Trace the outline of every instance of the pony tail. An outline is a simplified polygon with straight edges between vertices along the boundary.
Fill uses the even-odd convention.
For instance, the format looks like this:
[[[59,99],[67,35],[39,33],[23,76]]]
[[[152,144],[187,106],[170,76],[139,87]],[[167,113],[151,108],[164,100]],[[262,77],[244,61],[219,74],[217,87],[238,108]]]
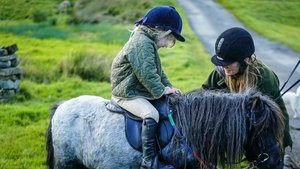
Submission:
[[[54,169],[54,151],[52,137],[52,119],[54,115],[56,110],[59,106],[62,103],[58,103],[54,105],[53,106],[51,109],[50,116],[50,120],[48,128],[46,134],[46,149],[47,153],[46,164],[47,164],[49,169]]]

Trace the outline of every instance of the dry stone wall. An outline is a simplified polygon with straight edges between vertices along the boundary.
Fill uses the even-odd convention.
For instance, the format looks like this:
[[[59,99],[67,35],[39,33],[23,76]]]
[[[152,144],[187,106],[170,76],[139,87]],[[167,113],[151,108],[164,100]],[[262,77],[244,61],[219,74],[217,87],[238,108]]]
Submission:
[[[19,87],[20,81],[24,73],[22,69],[18,67],[19,63],[18,56],[16,52],[18,49],[17,45],[13,44],[13,45],[6,47],[0,47],[0,101],[7,101],[19,91]]]

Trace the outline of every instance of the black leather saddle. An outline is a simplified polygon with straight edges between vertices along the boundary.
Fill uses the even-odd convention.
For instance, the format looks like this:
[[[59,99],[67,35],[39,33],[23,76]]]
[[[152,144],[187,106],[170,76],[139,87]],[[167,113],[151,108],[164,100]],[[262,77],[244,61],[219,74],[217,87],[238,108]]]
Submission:
[[[115,103],[115,102],[111,101],[106,105],[106,108],[112,112],[122,114],[124,115],[125,123],[125,132],[127,140],[132,147],[137,150],[141,152],[142,152],[142,142],[141,137],[142,123],[142,119],[132,114],[119,106]],[[174,130],[168,118],[169,108],[167,104],[167,100],[165,95],[159,99],[155,100],[149,100],[158,111],[160,115],[157,134],[157,139],[158,145],[160,149],[164,148],[170,141],[174,133]]]

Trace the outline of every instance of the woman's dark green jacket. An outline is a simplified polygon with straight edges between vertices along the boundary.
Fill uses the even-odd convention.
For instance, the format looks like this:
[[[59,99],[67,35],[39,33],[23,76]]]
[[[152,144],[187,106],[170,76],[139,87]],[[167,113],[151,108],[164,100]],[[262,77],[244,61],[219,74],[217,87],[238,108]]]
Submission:
[[[261,74],[261,77],[259,77],[259,81],[257,86],[257,90],[275,100],[280,94],[279,87],[279,80],[276,74],[269,68],[265,65],[259,61],[257,61],[258,66]],[[212,71],[205,83],[201,86],[205,89],[209,89],[211,90],[218,89],[227,89],[229,90],[226,83],[224,74],[221,69],[216,68],[216,69]],[[282,99],[283,98],[281,98],[276,101],[278,105],[281,109],[284,115],[285,119],[285,129],[284,142],[283,140],[284,147],[291,146],[292,146],[292,140],[289,131],[289,117],[284,103]]]
[[[160,98],[163,94],[166,86],[171,86],[171,85],[162,69],[160,60],[159,56],[157,52],[157,48],[156,44],[154,40],[155,35],[151,34],[151,31],[146,32],[143,28],[142,30],[135,31],[129,40],[113,61],[111,69],[111,73],[112,95],[117,98],[128,99],[138,98],[140,97],[148,99],[156,99]]]

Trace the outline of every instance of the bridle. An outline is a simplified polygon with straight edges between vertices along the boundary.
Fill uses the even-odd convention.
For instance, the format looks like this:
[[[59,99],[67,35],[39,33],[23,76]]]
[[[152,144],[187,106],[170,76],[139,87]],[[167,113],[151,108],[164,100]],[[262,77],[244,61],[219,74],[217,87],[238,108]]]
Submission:
[[[249,163],[249,165],[244,169],[248,169],[252,168],[255,169],[259,169],[259,165],[263,164],[265,162],[269,159],[269,157],[268,153],[262,153],[258,155],[257,159],[256,159],[253,161]]]
[[[250,163],[247,168],[249,168],[258,169],[260,165],[266,162],[269,159],[269,155],[266,151],[265,152],[266,148],[264,145],[261,137],[259,137],[258,149],[260,150],[260,153],[258,154],[256,159],[251,162]]]
[[[252,161],[248,163],[250,164],[245,168],[247,169],[254,168],[252,169],[257,169],[262,165],[267,162],[270,158],[270,154],[269,153],[279,144],[276,142],[272,142],[272,145],[265,145],[263,139],[261,135],[265,133],[261,133],[258,135],[254,137],[258,137],[257,140],[257,144],[259,152],[259,154],[255,157],[257,158],[247,159]],[[254,132],[256,126],[254,125],[256,124],[258,119],[257,119],[255,110],[251,110],[247,117],[249,125],[249,127],[248,132],[253,134],[255,134],[251,132]],[[246,151],[247,151],[253,147],[248,147]],[[250,141],[253,142],[254,140]]]
[[[253,168],[258,168],[259,165],[263,163],[269,159],[269,155],[266,153],[261,153],[263,154],[259,154],[257,159],[253,161]]]

